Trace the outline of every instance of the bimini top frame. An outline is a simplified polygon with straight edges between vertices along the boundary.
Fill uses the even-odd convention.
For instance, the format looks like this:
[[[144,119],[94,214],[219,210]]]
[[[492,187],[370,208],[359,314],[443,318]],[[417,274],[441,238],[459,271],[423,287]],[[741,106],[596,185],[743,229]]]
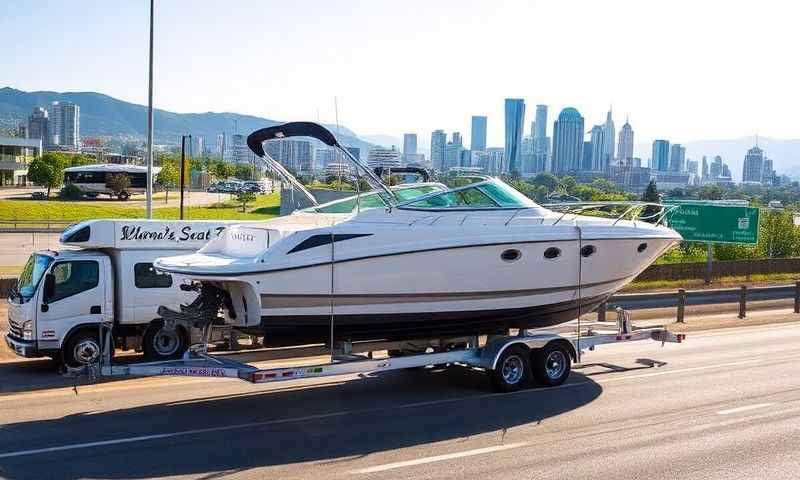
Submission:
[[[397,200],[394,194],[378,176],[340,144],[335,135],[323,126],[313,122],[290,122],[261,129],[250,134],[247,139],[247,144],[251,151],[264,160],[276,171],[309,198],[315,206],[319,204],[310,192],[292,175],[266,152],[264,148],[264,142],[275,139],[283,139],[293,137],[311,137],[339,150],[354,164],[357,170],[361,169],[364,173],[366,180],[370,185],[390,207],[396,204]]]

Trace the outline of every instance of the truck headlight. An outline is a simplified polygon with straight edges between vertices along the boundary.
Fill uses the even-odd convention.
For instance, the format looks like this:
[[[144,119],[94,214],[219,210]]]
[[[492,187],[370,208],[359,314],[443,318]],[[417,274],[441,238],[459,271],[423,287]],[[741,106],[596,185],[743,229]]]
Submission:
[[[23,339],[26,340],[32,340],[33,338],[33,324],[32,320],[27,320],[29,321],[25,321],[22,325],[23,335]]]

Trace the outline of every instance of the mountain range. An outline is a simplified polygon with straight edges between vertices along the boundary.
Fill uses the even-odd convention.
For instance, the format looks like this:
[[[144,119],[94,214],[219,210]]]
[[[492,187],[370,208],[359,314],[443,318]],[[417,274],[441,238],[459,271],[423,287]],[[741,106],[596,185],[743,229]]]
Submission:
[[[80,125],[82,137],[113,136],[124,136],[140,139],[146,138],[147,120],[147,106],[123,101],[104,94],[93,92],[60,92],[44,91],[28,92],[8,87],[0,88],[0,118],[10,118],[24,121],[35,107],[47,107],[54,101],[75,103],[80,106]],[[257,129],[282,123],[281,121],[253,116],[227,112],[185,113],[177,113],[159,109],[154,109],[154,135],[156,143],[179,144],[181,135],[189,134],[205,137],[207,144],[213,146],[217,135],[223,132],[234,133],[234,125],[238,127],[239,132],[248,133]],[[353,132],[345,127],[340,127],[338,136],[341,144],[367,150],[374,145],[361,139]],[[331,130],[336,131],[336,126],[327,125]]]

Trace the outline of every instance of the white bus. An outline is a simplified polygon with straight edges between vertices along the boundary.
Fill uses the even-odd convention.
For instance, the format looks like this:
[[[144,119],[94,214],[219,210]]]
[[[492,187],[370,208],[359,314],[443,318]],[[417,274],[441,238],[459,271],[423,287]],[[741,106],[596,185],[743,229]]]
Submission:
[[[146,189],[147,167],[143,166],[112,164],[95,164],[75,167],[69,167],[64,170],[64,183],[76,185],[85,195],[92,197],[102,194],[112,196],[116,196],[121,200],[126,200],[133,194],[144,194]],[[130,187],[126,190],[118,193],[114,192],[108,187],[108,183],[112,176],[118,174],[126,174],[130,180]],[[157,175],[161,168],[153,166],[153,176]]]

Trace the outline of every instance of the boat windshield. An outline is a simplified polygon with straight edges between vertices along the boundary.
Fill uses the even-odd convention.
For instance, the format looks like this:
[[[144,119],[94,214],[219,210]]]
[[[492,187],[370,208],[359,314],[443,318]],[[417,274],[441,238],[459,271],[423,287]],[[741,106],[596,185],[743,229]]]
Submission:
[[[431,194],[419,199],[401,204],[397,208],[418,209],[509,209],[530,208],[537,207],[537,204],[515,189],[497,178],[438,193]]]
[[[24,300],[30,299],[34,294],[39,283],[48,267],[53,260],[49,255],[33,254],[28,260],[20,275],[18,280],[17,291]]]
[[[387,206],[383,199],[378,195],[376,191],[371,191],[366,193],[361,194],[359,198],[353,196],[331,202],[315,207],[310,208],[303,210],[304,212],[329,213],[351,213],[359,209],[363,210],[375,208],[383,208]],[[427,184],[403,187],[393,187],[392,190],[399,201],[403,202],[412,200],[418,197],[446,190],[445,185],[435,184]]]

